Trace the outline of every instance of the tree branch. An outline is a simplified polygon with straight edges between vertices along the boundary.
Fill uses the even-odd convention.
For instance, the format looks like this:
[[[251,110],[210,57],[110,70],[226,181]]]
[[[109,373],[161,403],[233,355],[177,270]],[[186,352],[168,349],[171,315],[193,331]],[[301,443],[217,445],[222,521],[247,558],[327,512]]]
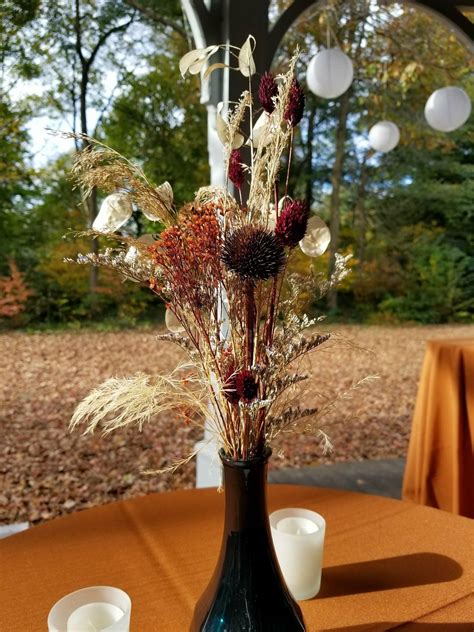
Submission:
[[[109,37],[114,34],[125,30],[132,24],[135,18],[135,11],[129,21],[123,24],[113,27],[109,30],[103,33],[99,38],[96,44],[91,53],[90,57],[85,61],[85,65],[88,70],[92,65],[94,61],[96,56],[101,48],[106,42]]]
[[[83,66],[86,61],[82,51],[81,25],[80,6],[80,0],[75,0],[75,20],[74,24],[76,39],[76,43],[75,48],[80,60]]]
[[[125,0],[126,4],[133,8],[146,17],[156,23],[173,30],[186,40],[187,40],[187,35],[185,30],[182,26],[165,16],[161,15],[152,8],[143,4],[138,0]]]

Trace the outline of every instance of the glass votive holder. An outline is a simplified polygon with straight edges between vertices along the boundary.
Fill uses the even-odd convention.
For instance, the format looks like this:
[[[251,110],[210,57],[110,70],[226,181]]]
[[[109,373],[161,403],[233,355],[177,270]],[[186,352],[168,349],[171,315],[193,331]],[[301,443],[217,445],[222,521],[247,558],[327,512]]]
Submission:
[[[94,586],[78,590],[63,597],[53,606],[48,616],[48,632],[129,632],[131,612],[131,600],[128,594],[121,589],[107,586]]]
[[[287,508],[273,512],[270,516],[270,522],[273,541],[278,561],[287,586],[293,597],[297,600],[306,600],[316,596],[320,590],[324,541],[326,524],[324,518],[317,513],[310,510],[299,508]]]

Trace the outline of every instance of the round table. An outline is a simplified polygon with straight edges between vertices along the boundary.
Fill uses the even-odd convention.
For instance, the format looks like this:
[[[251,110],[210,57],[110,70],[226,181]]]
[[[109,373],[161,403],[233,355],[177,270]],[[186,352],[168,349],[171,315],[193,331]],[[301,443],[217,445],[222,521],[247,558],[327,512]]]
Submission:
[[[187,632],[195,602],[206,585],[217,559],[223,523],[223,495],[211,488],[154,494],[79,512],[36,527],[0,541],[0,631],[5,632],[38,632],[45,630],[48,611],[60,597],[81,587],[106,584],[123,588],[132,598],[132,632]],[[471,632],[474,628],[474,521],[435,509],[375,496],[310,487],[269,485],[269,510],[295,506],[310,508],[324,515],[327,523],[322,589],[316,599],[300,602],[308,631],[348,631],[353,632],[390,630],[463,630]]]

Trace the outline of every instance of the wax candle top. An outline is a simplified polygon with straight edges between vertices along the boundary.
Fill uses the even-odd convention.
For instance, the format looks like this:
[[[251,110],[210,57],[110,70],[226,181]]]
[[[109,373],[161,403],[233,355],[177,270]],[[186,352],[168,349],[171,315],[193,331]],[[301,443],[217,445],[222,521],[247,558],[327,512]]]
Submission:
[[[320,529],[313,521],[303,517],[292,516],[290,517],[284,518],[277,522],[276,529],[280,532],[293,535],[307,535],[315,533]]]
[[[124,615],[124,611],[117,606],[109,603],[101,602],[84,604],[72,612],[67,621],[67,632],[99,632],[106,629],[114,623],[120,620]]]

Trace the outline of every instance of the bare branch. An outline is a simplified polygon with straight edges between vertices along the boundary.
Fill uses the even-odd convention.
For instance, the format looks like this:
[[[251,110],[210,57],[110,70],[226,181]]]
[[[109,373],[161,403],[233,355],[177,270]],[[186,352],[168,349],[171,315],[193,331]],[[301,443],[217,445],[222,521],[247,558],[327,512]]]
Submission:
[[[143,4],[138,0],[125,0],[128,5],[136,10],[140,13],[154,22],[163,26],[166,28],[170,28],[186,40],[187,40],[187,35],[185,30],[182,26],[163,15],[160,14],[152,8]]]

